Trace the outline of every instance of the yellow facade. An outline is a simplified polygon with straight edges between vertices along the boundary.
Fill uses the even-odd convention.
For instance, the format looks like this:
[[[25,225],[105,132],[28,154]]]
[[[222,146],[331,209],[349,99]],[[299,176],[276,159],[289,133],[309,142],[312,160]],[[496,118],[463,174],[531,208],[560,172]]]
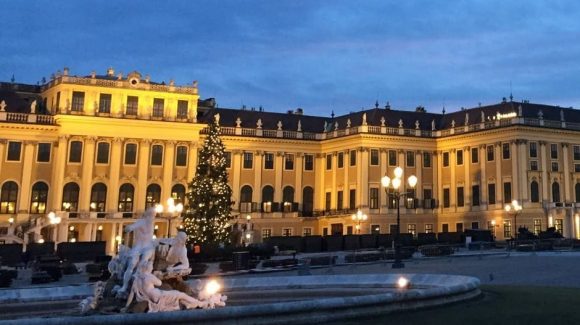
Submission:
[[[361,233],[389,233],[396,222],[396,213],[379,181],[384,174],[392,175],[396,166],[403,167],[405,176],[417,175],[416,200],[406,208],[401,201],[401,232],[446,232],[474,228],[494,230],[497,239],[513,236],[516,226],[526,225],[532,232],[555,226],[567,237],[579,237],[580,224],[576,212],[580,186],[580,128],[572,121],[526,118],[515,108],[514,114],[472,121],[438,130],[430,127],[404,127],[400,124],[366,124],[366,114],[362,123],[340,125],[318,132],[259,127],[255,121],[222,126],[222,138],[231,157],[229,181],[233,191],[235,223],[246,224],[249,214],[253,229],[251,241],[259,241],[266,236],[344,234],[357,232],[351,214],[359,208],[370,217],[361,224]],[[0,196],[0,226],[5,225],[0,240],[7,242],[27,242],[32,240],[77,241],[106,240],[109,254],[115,251],[116,238],[123,235],[123,226],[134,221],[148,205],[165,202],[169,197],[182,197],[177,187],[185,188],[195,173],[197,153],[203,142],[205,121],[198,121],[198,85],[184,86],[154,84],[136,72],[125,76],[117,76],[111,71],[105,76],[72,77],[66,71],[41,87],[39,94],[50,114],[42,115],[31,111],[16,113],[0,107]],[[163,213],[157,221],[157,236],[163,237],[176,232],[180,222],[175,214]],[[504,210],[506,186],[524,208],[516,220]],[[50,211],[62,218],[59,224],[51,225],[47,217]],[[127,115],[130,97],[138,98],[136,110]],[[268,185],[273,189],[273,198],[265,198]],[[495,196],[490,198],[490,185],[495,183]],[[50,148],[49,161],[40,151]],[[47,185],[46,200],[39,182]],[[122,188],[132,188],[130,200]],[[221,109],[224,114],[235,114],[234,110]],[[536,182],[538,191],[533,195],[532,182]],[[474,190],[479,192],[478,199],[473,199]],[[16,190],[4,184],[16,184]],[[392,114],[386,110],[376,114]]]

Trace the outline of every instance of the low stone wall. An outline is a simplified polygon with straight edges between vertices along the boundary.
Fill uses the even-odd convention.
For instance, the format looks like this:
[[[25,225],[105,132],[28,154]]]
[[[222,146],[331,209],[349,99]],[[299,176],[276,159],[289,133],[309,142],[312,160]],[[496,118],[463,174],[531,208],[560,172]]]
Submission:
[[[41,318],[5,321],[0,324],[76,325],[80,323],[85,324],[156,324],[160,323],[183,324],[231,324],[234,319],[236,324],[264,324],[309,323],[354,318],[369,317],[398,311],[443,305],[473,298],[479,295],[479,280],[473,277],[449,275],[411,274],[370,274],[368,275],[351,275],[272,277],[232,278],[223,279],[224,293],[239,291],[258,291],[337,288],[390,288],[383,293],[344,297],[336,297],[278,303],[268,303],[243,306],[233,306],[211,310],[194,310],[162,313],[140,314],[99,315],[83,317]],[[402,275],[411,282],[411,289],[395,289],[395,283]],[[90,286],[78,290],[86,290],[90,293]],[[22,299],[27,295],[21,295]]]

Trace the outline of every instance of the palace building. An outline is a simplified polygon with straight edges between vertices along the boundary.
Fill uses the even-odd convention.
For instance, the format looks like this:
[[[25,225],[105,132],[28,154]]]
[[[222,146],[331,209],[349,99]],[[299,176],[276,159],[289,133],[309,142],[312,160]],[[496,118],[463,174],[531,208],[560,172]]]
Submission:
[[[0,82],[0,243],[51,241],[107,241],[107,252],[112,253],[123,236],[123,227],[138,218],[145,209],[173,198],[174,204],[183,203],[188,183],[193,177],[207,122],[219,113],[223,141],[227,149],[229,179],[233,194],[234,226],[251,224],[251,241],[258,242],[270,236],[297,236],[345,234],[358,233],[351,215],[359,209],[369,216],[360,225],[360,233],[389,233],[396,230],[396,209],[380,182],[383,175],[392,175],[395,167],[403,167],[404,177],[414,175],[419,179],[416,187],[402,189],[410,193],[401,203],[401,233],[460,232],[466,229],[491,229],[498,240],[514,237],[517,227],[524,226],[537,233],[553,226],[566,237],[580,238],[580,110],[505,99],[497,104],[434,114],[419,106],[414,112],[378,106],[341,116],[324,117],[307,115],[300,108],[281,114],[262,110],[217,108],[214,99],[200,100],[196,83],[184,86],[154,82],[136,71],[124,76],[110,69],[103,75],[72,76],[66,67],[41,86]],[[167,207],[156,219],[156,237],[174,235],[180,227],[180,214]],[[524,208],[516,215],[503,208],[515,199]]]

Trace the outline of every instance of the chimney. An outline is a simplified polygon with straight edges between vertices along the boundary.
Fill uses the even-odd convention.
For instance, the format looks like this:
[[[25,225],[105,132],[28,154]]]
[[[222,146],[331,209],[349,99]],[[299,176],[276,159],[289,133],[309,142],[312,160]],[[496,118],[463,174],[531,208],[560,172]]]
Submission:
[[[113,68],[111,67],[110,66],[107,70],[107,76],[112,77],[114,76],[115,72]]]
[[[303,109],[301,108],[297,108],[294,113],[296,115],[303,115]]]
[[[63,71],[63,75],[66,76],[70,75],[69,74],[69,70],[70,71],[68,67],[64,67]]]

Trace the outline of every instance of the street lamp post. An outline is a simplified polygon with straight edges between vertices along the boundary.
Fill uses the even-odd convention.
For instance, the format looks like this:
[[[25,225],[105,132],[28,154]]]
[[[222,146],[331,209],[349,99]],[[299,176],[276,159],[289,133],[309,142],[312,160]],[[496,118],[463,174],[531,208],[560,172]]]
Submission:
[[[50,224],[52,225],[54,238],[53,238],[55,245],[58,244],[58,223],[59,225],[61,221],[61,217],[56,216],[56,215],[53,211],[49,212],[48,217]]]
[[[514,228],[516,233],[515,235],[515,239],[517,240],[518,239],[518,235],[517,220],[517,216],[521,211],[523,208],[519,203],[517,200],[513,200],[510,204],[505,204],[505,209],[509,216],[509,212],[513,213],[514,223]]]
[[[366,221],[368,217],[365,213],[364,215],[360,209],[359,209],[356,214],[353,214],[351,219],[357,223],[356,226],[357,233],[359,236],[361,231],[360,229],[360,225],[362,221]]]
[[[246,217],[246,221],[247,221],[245,229],[246,229],[244,236],[246,238],[242,241],[245,243],[245,246],[249,245],[251,243],[252,237],[252,228],[251,219],[252,219],[251,215],[248,214]]]
[[[167,210],[169,214],[167,218],[168,222],[167,234],[167,238],[169,238],[171,234],[170,232],[171,230],[172,218],[180,216],[184,208],[182,203],[175,204],[175,200],[172,198],[170,198],[166,200],[167,206]],[[156,212],[160,214],[164,212],[164,206],[158,203],[155,207]]]
[[[386,175],[381,178],[381,183],[385,190],[387,197],[392,197],[395,201],[397,212],[397,230],[396,228],[394,243],[395,241],[395,260],[391,268],[404,268],[404,264],[401,260],[400,251],[400,197],[406,197],[413,192],[400,192],[399,189],[402,182],[401,178],[403,175],[403,169],[400,167],[396,167],[394,171],[395,177],[392,179]],[[417,177],[413,175],[410,175],[407,180],[410,187],[413,188],[417,185]],[[391,185],[394,193],[389,193],[388,190]]]

